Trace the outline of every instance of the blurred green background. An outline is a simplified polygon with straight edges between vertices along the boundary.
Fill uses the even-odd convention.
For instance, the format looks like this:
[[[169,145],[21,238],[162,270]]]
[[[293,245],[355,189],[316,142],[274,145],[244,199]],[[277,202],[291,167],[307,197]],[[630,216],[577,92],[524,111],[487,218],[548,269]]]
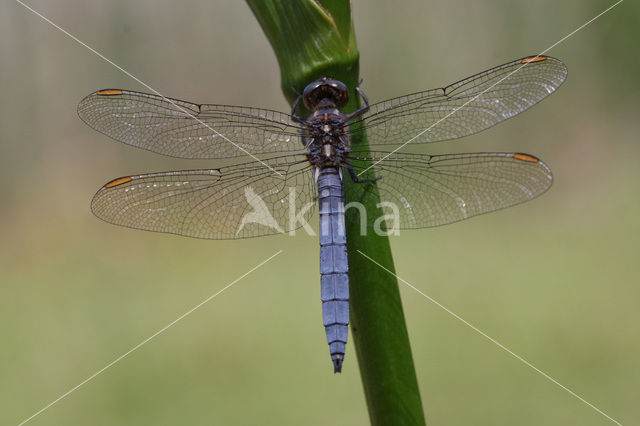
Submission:
[[[333,375],[321,320],[317,239],[304,234],[235,241],[205,241],[119,228],[100,221],[88,209],[93,193],[110,178],[133,173],[210,166],[214,163],[169,159],[117,143],[83,125],[75,111],[79,100],[94,90],[112,87],[147,90],[18,4],[7,0],[0,5],[0,272],[0,424],[17,424],[281,248],[279,256],[31,421],[33,425],[196,424],[356,425],[369,422],[353,346],[349,343],[343,374]],[[640,338],[640,224],[639,112],[640,102],[640,6],[628,0],[548,52],[568,64],[569,78],[559,91],[534,109],[481,134],[463,140],[416,148],[421,152],[522,151],[541,157],[551,166],[556,180],[550,192],[530,203],[441,228],[405,232],[391,240],[398,274],[625,425],[640,423]],[[201,102],[249,105],[289,111],[279,85],[279,72],[274,54],[244,1],[56,1],[32,0],[28,4],[165,95]],[[400,3],[379,0],[353,2],[364,89],[372,102],[449,83],[508,60],[540,52],[612,4],[604,1],[408,1]],[[427,422],[436,425],[522,425],[557,424],[603,425],[611,422],[409,288],[400,285]]]

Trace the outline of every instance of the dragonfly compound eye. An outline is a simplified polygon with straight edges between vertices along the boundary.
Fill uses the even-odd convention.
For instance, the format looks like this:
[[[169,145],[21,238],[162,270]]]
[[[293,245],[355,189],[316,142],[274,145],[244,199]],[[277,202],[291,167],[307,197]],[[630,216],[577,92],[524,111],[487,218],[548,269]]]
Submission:
[[[311,111],[316,110],[321,101],[326,100],[330,101],[335,108],[341,108],[345,106],[348,101],[349,97],[347,86],[343,83],[337,80],[331,79],[327,77],[324,77],[310,84],[304,89],[303,96],[303,100],[306,108]]]

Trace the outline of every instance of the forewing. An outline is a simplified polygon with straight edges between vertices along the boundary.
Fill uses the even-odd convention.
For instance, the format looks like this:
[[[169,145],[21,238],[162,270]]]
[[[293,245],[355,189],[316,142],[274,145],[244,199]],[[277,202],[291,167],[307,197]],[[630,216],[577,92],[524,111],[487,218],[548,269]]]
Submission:
[[[476,153],[437,155],[405,154],[395,153],[385,158],[388,153],[372,152],[370,156],[357,155],[350,159],[356,175],[373,163],[374,174],[381,178],[376,181],[381,201],[389,204],[383,208],[386,214],[398,213],[399,225],[387,220],[387,228],[409,229],[438,226],[462,220],[481,214],[512,206],[532,199],[545,192],[552,184],[552,173],[547,165],[534,156],[518,153]],[[372,195],[370,183],[352,184],[349,200],[362,202]],[[367,220],[368,226],[373,226],[377,218],[369,214]],[[354,210],[347,212],[347,216],[355,214]]]
[[[541,56],[523,58],[498,66],[442,88],[430,90],[392,99],[372,105],[369,112],[364,115],[362,120],[351,125],[351,133],[366,131],[370,145],[402,143],[428,143],[458,138],[470,135],[491,127],[528,109],[555,91],[564,81],[567,75],[567,68],[562,62],[552,57]]]
[[[107,89],[90,94],[81,101],[78,107],[78,113],[81,119],[92,128],[120,142],[168,156],[195,159],[225,158],[264,153],[290,152],[302,149],[299,126],[291,122],[289,115],[270,110],[246,107],[192,103],[145,93],[115,89]]]
[[[259,163],[254,162],[216,169],[194,170],[156,173],[128,176],[115,179],[103,186],[94,196],[91,207],[95,215],[110,223],[127,227],[208,239],[235,239],[289,232],[307,222],[313,212],[316,190],[312,170],[304,156],[290,155],[264,161],[283,177]],[[291,214],[299,216],[299,221],[291,220]]]

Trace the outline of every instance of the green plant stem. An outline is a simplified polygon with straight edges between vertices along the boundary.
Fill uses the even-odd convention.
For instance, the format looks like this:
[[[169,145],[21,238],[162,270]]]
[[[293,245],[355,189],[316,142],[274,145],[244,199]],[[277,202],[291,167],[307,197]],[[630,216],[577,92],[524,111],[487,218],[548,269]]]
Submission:
[[[425,423],[397,281],[394,275],[382,269],[360,253],[365,254],[392,272],[394,268],[388,237],[379,235],[371,230],[362,236],[359,224],[347,222],[347,231],[350,285],[351,329],[371,421],[375,425],[420,425]],[[291,104],[297,96],[295,90],[301,93],[305,86],[321,76],[329,76],[344,82],[350,89],[350,100],[344,111],[352,111],[360,107],[360,100],[354,90],[359,79],[359,53],[356,45],[349,1],[342,0],[279,0],[247,0],[275,51],[281,69],[281,85],[286,98]],[[379,212],[377,190],[374,185],[375,195],[365,206],[369,214]],[[368,149],[366,138],[362,134],[351,141],[355,149]],[[345,203],[350,203],[351,185],[357,185],[345,178]],[[345,369],[351,365],[346,358]]]

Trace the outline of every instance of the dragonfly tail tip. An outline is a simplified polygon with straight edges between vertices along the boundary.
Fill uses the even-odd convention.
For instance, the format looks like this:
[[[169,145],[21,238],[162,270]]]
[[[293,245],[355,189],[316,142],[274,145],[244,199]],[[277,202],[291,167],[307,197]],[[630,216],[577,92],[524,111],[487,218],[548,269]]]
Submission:
[[[342,364],[343,360],[343,355],[341,354],[337,354],[332,357],[334,366],[334,373],[341,373]]]

